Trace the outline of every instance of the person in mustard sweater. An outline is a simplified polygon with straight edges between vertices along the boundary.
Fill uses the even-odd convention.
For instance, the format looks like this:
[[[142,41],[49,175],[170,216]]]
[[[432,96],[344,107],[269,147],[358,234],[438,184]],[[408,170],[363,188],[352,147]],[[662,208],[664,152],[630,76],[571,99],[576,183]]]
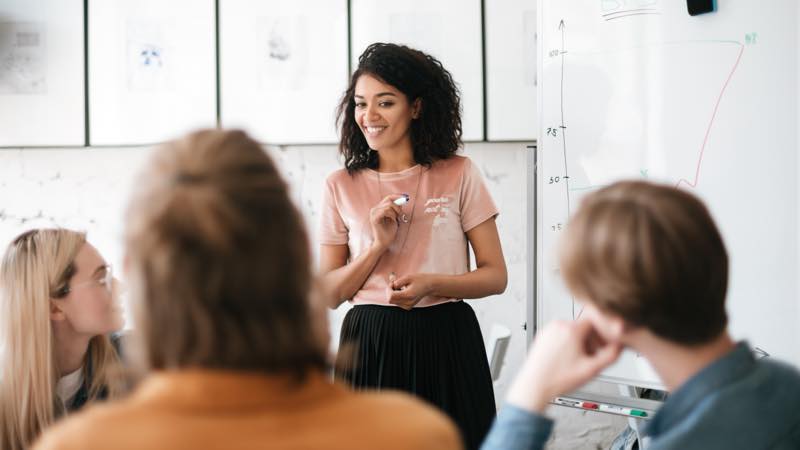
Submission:
[[[286,184],[263,149],[241,131],[204,130],[157,148],[139,179],[126,216],[126,271],[137,329],[132,337],[130,356],[142,360],[148,373],[128,399],[92,407],[51,427],[35,445],[36,450],[149,449],[459,449],[462,443],[453,422],[431,407],[403,393],[357,393],[329,381],[324,301],[314,301],[309,244],[301,216],[290,200]]]

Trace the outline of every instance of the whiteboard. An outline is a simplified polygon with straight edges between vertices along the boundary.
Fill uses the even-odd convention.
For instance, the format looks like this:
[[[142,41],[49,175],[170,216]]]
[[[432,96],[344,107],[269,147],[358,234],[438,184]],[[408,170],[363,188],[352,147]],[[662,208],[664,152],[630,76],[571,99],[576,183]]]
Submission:
[[[536,100],[537,62],[537,51],[536,32],[537,20],[535,4],[528,0],[493,0],[485,3],[486,40],[486,67],[487,137],[488,141],[531,140],[537,138],[537,104]]]
[[[481,21],[481,0],[410,0],[402,2],[387,0],[351,0],[351,52],[353,69],[357,68],[358,58],[367,46],[375,42],[389,42],[407,45],[425,52],[437,58],[452,75],[461,92],[463,141],[479,141],[484,139],[483,126],[483,60],[480,50],[482,46]]]
[[[85,144],[84,57],[84,9],[82,0],[26,0],[0,3],[0,146],[81,146]]]
[[[156,143],[176,137],[197,128],[216,126],[216,67],[215,0],[89,0],[89,140],[91,145],[126,145]]]
[[[289,2],[277,0],[220,0],[221,123],[225,126],[245,129],[260,141],[273,144],[338,143],[335,120],[335,110],[348,82],[347,0],[306,0]]]
[[[744,339],[773,356],[800,365],[800,321],[798,257],[798,100],[798,4],[792,0],[772,1],[768,9],[759,2],[743,0],[720,2],[718,12],[690,18],[684,2],[661,0],[540,0],[539,145],[538,153],[536,325],[555,319],[571,319],[580,314],[580,308],[566,292],[558,274],[554,246],[584,194],[621,178],[648,179],[669,183],[698,195],[707,203],[726,241],[730,259],[728,310],[733,338]],[[602,380],[648,387],[663,385],[645,359],[628,352],[601,376]]]

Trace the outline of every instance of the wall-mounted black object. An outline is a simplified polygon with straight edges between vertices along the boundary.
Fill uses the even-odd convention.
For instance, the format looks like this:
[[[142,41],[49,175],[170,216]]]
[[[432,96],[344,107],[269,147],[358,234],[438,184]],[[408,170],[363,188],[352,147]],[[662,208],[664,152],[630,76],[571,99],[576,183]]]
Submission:
[[[688,13],[693,16],[705,13],[713,12],[716,8],[716,0],[687,0],[687,5]]]

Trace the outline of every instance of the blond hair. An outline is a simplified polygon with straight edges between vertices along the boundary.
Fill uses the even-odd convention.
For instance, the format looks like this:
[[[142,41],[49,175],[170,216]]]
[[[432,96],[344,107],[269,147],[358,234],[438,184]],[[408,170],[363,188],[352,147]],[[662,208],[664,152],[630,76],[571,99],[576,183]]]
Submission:
[[[310,251],[301,216],[290,200],[287,187],[270,158],[260,146],[241,131],[203,130],[167,144],[156,150],[143,171],[127,212],[125,239],[132,299],[142,347],[140,356],[148,369],[197,367],[274,372],[288,371],[303,374],[307,369],[325,366],[325,353],[308,325],[311,319],[309,292],[311,284]]]
[[[562,241],[561,254],[561,271],[567,285],[574,294],[597,305],[600,309],[620,316],[632,324],[645,327],[665,339],[687,345],[706,343],[720,334],[728,324],[725,303],[728,274],[728,257],[722,238],[707,209],[698,198],[685,191],[669,186],[639,181],[622,181],[599,190],[585,197],[579,209],[571,220]]]
[[[65,406],[55,392],[60,373],[56,363],[54,340],[50,318],[51,299],[63,296],[67,289],[69,280],[76,271],[74,261],[78,252],[86,242],[85,234],[64,229],[37,229],[26,232],[14,239],[5,252],[0,267],[0,335],[4,349],[0,358],[0,448],[9,450],[26,449],[39,434],[59,416],[67,412]],[[96,336],[90,342],[84,365],[84,371],[91,367],[92,371],[89,388],[89,399],[95,399],[105,388],[110,396],[116,395],[121,385],[114,375],[113,369],[118,361],[116,352],[107,336]]]

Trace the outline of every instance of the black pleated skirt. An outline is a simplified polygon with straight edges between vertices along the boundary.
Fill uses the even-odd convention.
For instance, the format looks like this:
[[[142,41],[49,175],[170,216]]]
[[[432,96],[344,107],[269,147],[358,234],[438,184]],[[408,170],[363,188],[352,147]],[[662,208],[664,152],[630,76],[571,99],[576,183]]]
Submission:
[[[342,327],[336,373],[336,378],[357,389],[396,389],[412,393],[438,407],[453,419],[460,429],[467,449],[477,449],[488,432],[496,413],[492,381],[480,328],[473,310],[467,303],[460,301],[407,311],[393,306],[357,305],[347,313]]]

